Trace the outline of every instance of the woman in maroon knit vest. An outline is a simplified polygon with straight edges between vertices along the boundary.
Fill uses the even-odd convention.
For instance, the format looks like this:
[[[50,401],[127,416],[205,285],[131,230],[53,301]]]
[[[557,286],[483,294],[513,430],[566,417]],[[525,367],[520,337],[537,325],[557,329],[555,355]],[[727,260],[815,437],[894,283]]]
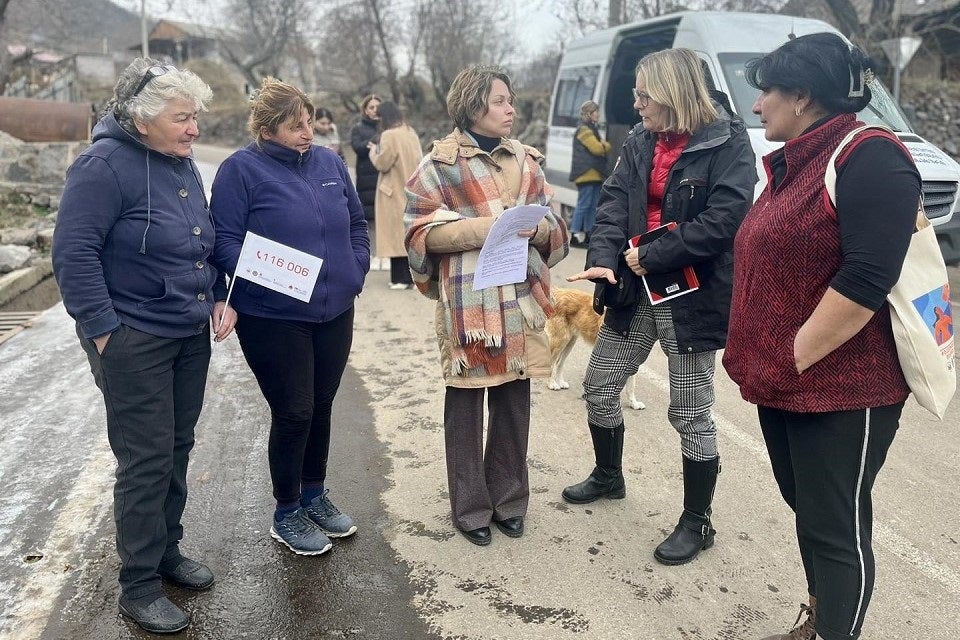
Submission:
[[[762,92],[752,108],[761,118],[767,139],[786,144],[763,159],[769,183],[744,220],[735,241],[734,287],[728,341],[723,363],[745,399],[758,405],[759,419],[779,490],[796,515],[796,529],[810,600],[805,621],[787,634],[770,636],[765,640],[857,639],[874,584],[874,560],[871,545],[872,487],[895,435],[908,389],[897,359],[886,297],[898,278],[911,235],[921,191],[921,179],[907,151],[893,135],[858,136],[837,162],[836,209],[825,198],[824,177],[827,161],[845,135],[861,124],[854,115],[869,103],[871,74],[867,56],[835,34],[820,33],[797,38],[748,65],[747,80]]]

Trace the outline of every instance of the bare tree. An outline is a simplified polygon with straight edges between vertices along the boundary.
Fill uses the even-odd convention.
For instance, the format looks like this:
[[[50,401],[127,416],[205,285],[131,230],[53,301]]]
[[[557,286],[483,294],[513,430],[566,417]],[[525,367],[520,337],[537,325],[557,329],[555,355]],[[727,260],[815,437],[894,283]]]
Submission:
[[[607,25],[611,27],[623,24],[626,20],[625,4],[623,0],[609,0],[608,5],[608,16]]]
[[[826,4],[832,13],[835,19],[834,23],[841,32],[851,37],[860,36],[863,32],[857,12],[851,0],[825,0]]]
[[[389,0],[362,0],[368,13],[370,26],[374,30],[383,58],[387,82],[390,88],[393,101],[399,104],[401,100],[401,92],[393,53],[388,42],[387,27],[386,23],[389,18],[390,8]]]
[[[360,110],[355,97],[371,92],[385,77],[383,72],[382,49],[375,30],[370,27],[369,14],[364,4],[352,3],[340,5],[327,13],[328,18],[313,39],[318,44],[316,53],[319,63],[317,83],[321,90],[339,94],[342,104],[353,112]]]
[[[306,0],[228,0],[224,14],[230,17],[229,25],[235,34],[221,38],[221,49],[224,55],[243,75],[252,86],[259,85],[262,79],[269,75],[281,77],[287,60],[286,56],[302,54],[296,46],[298,39],[297,31],[298,27],[297,16],[307,10],[310,3]]]
[[[456,74],[462,69],[473,64],[502,64],[513,50],[515,38],[512,13],[505,3],[494,0],[473,0],[467,3],[456,0],[434,0],[424,6],[420,28],[423,33],[424,50],[423,56],[435,97],[442,104],[445,100],[446,94]]]

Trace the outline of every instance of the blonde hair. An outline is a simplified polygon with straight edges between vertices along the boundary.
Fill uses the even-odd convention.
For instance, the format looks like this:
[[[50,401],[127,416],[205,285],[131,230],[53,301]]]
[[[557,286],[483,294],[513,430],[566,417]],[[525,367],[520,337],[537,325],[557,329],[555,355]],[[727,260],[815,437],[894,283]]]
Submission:
[[[250,114],[248,121],[248,129],[258,145],[262,144],[264,127],[270,134],[276,134],[281,124],[292,118],[299,119],[304,107],[312,120],[316,109],[307,95],[301,90],[294,86],[271,77],[267,77],[263,81],[260,89],[254,92],[251,98]]]
[[[693,133],[703,126],[717,120],[719,116],[711,101],[700,60],[692,50],[684,48],[662,50],[645,56],[637,63],[636,72],[638,76],[642,75],[646,85],[646,91],[652,100],[663,106],[668,113],[666,130],[681,133]]]
[[[515,96],[509,77],[501,68],[492,66],[474,66],[463,70],[458,74],[451,85],[446,98],[447,110],[456,127],[463,131],[469,128],[486,114],[489,109],[487,102],[495,80],[502,80],[507,87],[511,103]]]
[[[585,118],[594,112],[599,110],[599,104],[592,100],[588,100],[583,102],[580,108],[580,114],[581,118]]]

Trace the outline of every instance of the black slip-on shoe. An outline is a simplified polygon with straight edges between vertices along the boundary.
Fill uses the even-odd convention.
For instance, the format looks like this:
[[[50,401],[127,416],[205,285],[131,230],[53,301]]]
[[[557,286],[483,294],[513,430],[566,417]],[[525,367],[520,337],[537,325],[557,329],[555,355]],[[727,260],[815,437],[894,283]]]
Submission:
[[[186,628],[190,622],[186,613],[164,596],[160,596],[146,604],[141,603],[145,599],[127,599],[122,596],[119,600],[119,609],[120,613],[130,618],[143,629],[149,632],[159,634],[169,634],[176,633]]]
[[[513,538],[518,538],[522,536],[524,532],[524,516],[517,516],[499,521],[495,521],[496,527],[504,534]]]
[[[209,589],[213,586],[215,579],[211,570],[206,565],[181,555],[169,562],[161,562],[158,572],[162,578],[173,584],[183,588],[200,591]]]
[[[468,530],[459,530],[464,537],[472,543],[479,546],[486,546],[490,544],[492,537],[490,528],[488,526],[466,531]]]

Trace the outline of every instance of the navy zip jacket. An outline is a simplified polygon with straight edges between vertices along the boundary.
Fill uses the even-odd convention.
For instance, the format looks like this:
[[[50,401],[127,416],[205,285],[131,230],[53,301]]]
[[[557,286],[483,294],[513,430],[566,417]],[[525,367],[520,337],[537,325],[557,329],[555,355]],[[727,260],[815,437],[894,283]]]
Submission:
[[[199,174],[191,159],[167,155],[152,150],[120,126],[112,113],[102,118],[93,131],[93,144],[81,153],[69,169],[54,235],[52,253],[54,272],[67,312],[76,320],[85,339],[114,332],[122,323],[142,332],[165,338],[186,337],[204,332],[213,309],[214,298],[225,299],[226,289],[222,277],[207,263],[214,246],[214,230]]]
[[[213,262],[232,275],[235,271],[246,232],[251,232],[323,259],[311,300],[307,302],[276,292],[242,278],[237,278],[230,297],[230,305],[239,312],[265,318],[325,323],[349,309],[362,289],[370,258],[369,239],[362,206],[342,160],[331,150],[316,145],[304,153],[266,140],[261,146],[253,143],[231,155],[221,166],[213,183],[211,208],[218,231]]]

